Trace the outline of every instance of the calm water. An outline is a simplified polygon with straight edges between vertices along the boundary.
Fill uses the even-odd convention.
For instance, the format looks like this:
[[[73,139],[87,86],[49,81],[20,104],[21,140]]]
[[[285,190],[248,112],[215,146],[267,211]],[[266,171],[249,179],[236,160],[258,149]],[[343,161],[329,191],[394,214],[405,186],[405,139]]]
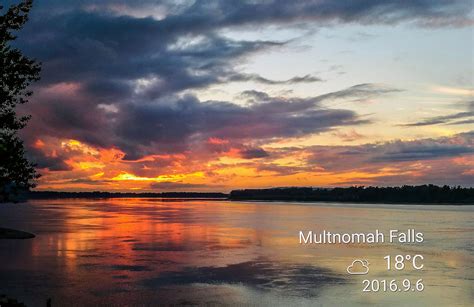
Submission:
[[[53,306],[116,305],[200,304],[242,304],[284,306],[293,305],[334,306],[471,306],[474,301],[473,281],[474,277],[474,206],[412,206],[229,202],[221,201],[164,201],[153,199],[75,200],[38,200],[25,204],[0,206],[0,226],[20,229],[37,233],[37,238],[30,240],[0,240],[0,292],[33,306],[44,306],[47,298],[52,298]],[[337,232],[368,232],[377,229],[381,230],[414,228],[424,233],[425,240],[422,244],[338,245],[300,246],[298,234],[300,230],[327,230]],[[423,279],[425,286],[424,292],[362,293],[362,279]],[[390,254],[423,254],[425,267],[422,271],[406,270],[402,272],[386,271],[383,257]],[[364,276],[347,275],[346,268],[356,258],[369,259],[370,273]]]

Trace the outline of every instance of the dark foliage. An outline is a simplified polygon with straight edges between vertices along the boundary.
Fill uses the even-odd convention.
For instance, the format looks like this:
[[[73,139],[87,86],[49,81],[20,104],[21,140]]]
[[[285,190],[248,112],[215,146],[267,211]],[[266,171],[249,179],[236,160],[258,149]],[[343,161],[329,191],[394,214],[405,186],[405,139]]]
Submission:
[[[151,193],[132,193],[110,192],[102,192],[98,191],[90,192],[67,192],[45,191],[37,191],[33,192],[30,192],[28,196],[33,199],[48,199],[71,198],[172,198],[176,199],[197,198],[204,198],[208,199],[210,198],[221,199],[226,198],[229,196],[223,193],[205,192],[173,192]]]
[[[0,306],[9,307],[25,307],[27,306],[23,303],[15,299],[7,297],[7,296],[3,294],[1,295],[0,296]]]
[[[20,30],[28,19],[28,14],[32,6],[32,1],[25,1],[11,7],[0,16],[0,70],[1,74],[0,99],[0,201],[15,201],[22,192],[35,186],[35,181],[39,176],[34,169],[34,165],[26,159],[23,143],[17,135],[18,131],[26,126],[29,116],[19,116],[16,112],[16,106],[28,102],[28,97],[32,95],[31,91],[27,89],[31,82],[39,80],[40,65],[33,60],[26,57],[17,49],[11,47],[11,42],[17,38],[12,32]],[[4,11],[4,7],[0,5],[0,12]]]
[[[257,189],[235,190],[230,193],[230,200],[270,200],[293,201],[326,201],[349,202],[369,202],[392,203],[457,203],[474,204],[474,188],[451,187],[447,186],[440,187],[433,185],[421,185],[419,186],[385,187],[369,187],[327,188],[297,187],[262,189]]]

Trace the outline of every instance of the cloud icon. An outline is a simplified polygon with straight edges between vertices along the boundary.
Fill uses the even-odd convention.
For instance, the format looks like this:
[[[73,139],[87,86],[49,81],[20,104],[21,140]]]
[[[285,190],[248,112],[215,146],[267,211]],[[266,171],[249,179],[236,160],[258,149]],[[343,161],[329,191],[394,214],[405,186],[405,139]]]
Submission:
[[[347,267],[347,272],[352,275],[363,275],[368,274],[369,270],[369,266],[368,268],[369,263],[367,260],[363,260],[357,259],[353,261],[352,264]]]

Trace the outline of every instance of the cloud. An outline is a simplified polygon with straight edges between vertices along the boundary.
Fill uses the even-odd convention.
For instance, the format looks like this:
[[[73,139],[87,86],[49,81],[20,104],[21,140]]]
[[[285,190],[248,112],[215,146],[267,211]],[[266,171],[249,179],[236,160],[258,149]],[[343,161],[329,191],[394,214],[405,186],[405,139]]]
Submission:
[[[437,159],[448,157],[452,157],[461,156],[467,154],[474,154],[474,148],[465,145],[445,144],[439,143],[435,141],[425,140],[420,141],[404,142],[400,141],[386,144],[383,148],[376,148],[381,152],[370,160],[376,162],[390,162],[413,161],[419,161]]]
[[[261,2],[243,1],[202,1],[176,4],[169,1],[158,3],[154,1],[137,1],[129,3],[122,1],[69,1],[65,3],[55,0],[37,2],[30,19],[17,43],[25,52],[43,61],[43,84],[47,83],[79,81],[90,86],[90,91],[103,92],[105,98],[118,89],[124,94],[132,95],[134,82],[140,79],[158,80],[151,91],[151,98],[192,88],[204,87],[222,80],[251,80],[268,84],[286,84],[321,81],[313,76],[291,77],[284,81],[275,81],[256,75],[236,72],[234,66],[238,60],[260,50],[285,45],[285,42],[269,41],[237,41],[218,35],[223,28],[248,26],[296,23],[322,26],[335,23],[376,23],[389,24],[403,21],[428,22],[435,19],[448,23],[453,19],[459,20],[469,19],[472,8],[468,1],[412,1],[408,3],[401,1],[362,1],[338,3],[331,1],[303,1],[296,3],[277,0]],[[151,13],[138,18],[136,12],[140,10]],[[161,12],[158,17],[152,14],[157,10]],[[97,83],[104,85],[97,91]],[[7,1],[6,6],[16,1]]]
[[[172,154],[158,154],[156,149],[153,154],[135,160],[125,157],[124,153],[116,149],[105,150],[74,141],[59,144],[55,147],[50,144],[51,140],[45,140],[41,152],[48,157],[56,157],[61,161],[66,161],[72,172],[46,172],[43,178],[50,188],[69,186],[109,190],[130,186],[139,187],[145,190],[198,190],[202,191],[225,190],[251,185],[255,186],[300,185],[370,185],[392,185],[425,183],[470,185],[474,177],[474,131],[449,137],[417,140],[413,141],[398,141],[347,146],[316,146],[274,147],[266,145],[264,149],[251,143],[244,145],[234,140],[218,138],[209,138],[204,142],[193,144],[190,150]],[[130,181],[115,181],[120,176]],[[246,174],[245,180],[240,177],[240,171]]]
[[[474,117],[473,119],[469,119],[465,120],[456,121],[448,123],[448,125],[456,125],[473,124],[474,122]]]
[[[33,147],[29,147],[27,153],[28,158],[34,163],[36,164],[37,168],[42,169],[48,168],[51,171],[68,171],[72,170],[72,167],[66,164],[65,161],[67,159],[66,156],[62,155],[61,156],[48,154],[44,153],[44,152]]]
[[[316,145],[301,147],[290,147],[268,148],[269,159],[265,159],[265,163],[256,163],[252,166],[263,172],[267,171],[271,172],[272,179],[278,176],[289,176],[297,174],[307,174],[304,176],[329,176],[330,180],[335,180],[339,183],[358,184],[386,184],[383,182],[391,182],[395,184],[411,183],[415,184],[433,182],[444,184],[448,182],[465,185],[469,183],[474,173],[467,172],[474,167],[474,132],[459,133],[451,137],[421,139],[412,141],[396,141],[346,146],[339,145],[335,146]],[[289,165],[282,165],[280,161],[288,157],[292,158],[293,163]]]
[[[384,23],[423,19],[434,13],[438,18],[464,12],[462,3],[447,3],[441,2],[412,4],[408,5],[395,1],[383,4],[366,2],[337,4],[323,1],[292,3],[282,1],[254,2],[213,2],[201,1],[190,4],[159,3],[159,15],[137,16],[137,12],[157,3],[148,1],[128,3],[113,1],[71,1],[66,4],[50,0],[37,3],[26,26],[16,44],[26,52],[43,62],[42,82],[37,85],[33,103],[24,107],[33,117],[27,133],[79,140],[96,146],[107,147],[115,146],[124,151],[129,159],[137,159],[148,154],[164,152],[181,152],[210,137],[229,139],[243,143],[273,138],[298,137],[327,131],[336,127],[368,123],[351,110],[323,108],[320,103],[341,99],[364,100],[400,90],[377,84],[362,84],[316,97],[303,98],[289,97],[271,97],[267,94],[254,92],[248,98],[249,105],[244,107],[230,101],[200,101],[195,97],[183,95],[183,92],[224,82],[251,81],[272,85],[318,82],[322,80],[314,75],[290,76],[284,80],[271,80],[256,74],[242,72],[236,68],[247,57],[261,51],[285,46],[288,41],[234,40],[219,34],[223,28],[299,22],[326,24],[335,22]]]
[[[438,116],[425,119],[417,122],[399,125],[401,126],[410,127],[427,126],[440,124],[455,125],[468,124],[474,122],[474,101],[470,101],[465,104],[468,109],[467,111],[461,112],[456,113],[444,116]]]
[[[248,81],[252,81],[261,83],[269,85],[289,84],[306,83],[319,82],[324,80],[317,77],[311,75],[297,76],[290,79],[281,81],[268,79],[256,74],[236,74],[228,77],[225,81],[235,81],[239,82]]]
[[[340,131],[334,132],[333,135],[339,138],[343,141],[345,142],[349,142],[361,139],[365,137],[365,136],[359,133],[354,129],[351,130],[346,132]]]
[[[270,155],[264,149],[260,148],[250,148],[252,149],[248,149],[241,151],[241,157],[245,159],[254,159],[267,157]]]
[[[395,23],[403,21],[415,21],[424,25],[435,26],[462,25],[471,19],[469,14],[472,10],[469,1],[445,1],[441,0],[427,1],[411,1],[407,3],[401,0],[373,1],[356,1],[337,3],[330,0],[317,1],[313,0],[307,1],[300,0],[290,3],[281,0],[259,1],[202,1],[194,2],[141,0],[132,2],[113,0],[71,0],[66,3],[59,0],[43,0],[37,9],[41,13],[59,13],[72,10],[84,10],[92,12],[104,12],[118,16],[125,15],[141,17],[146,16],[152,16],[177,27],[188,26],[192,24],[199,28],[262,24],[267,23],[285,23],[307,21],[318,22],[322,24],[333,22],[348,23]],[[7,0],[7,5],[17,1]],[[457,23],[452,19],[457,18]]]
[[[263,49],[281,46],[285,43],[269,41],[237,41],[221,37],[215,33],[207,32],[192,34],[193,28],[187,29],[171,28],[152,18],[135,18],[128,16],[115,16],[77,11],[64,14],[48,16],[40,19],[33,18],[22,33],[22,40],[18,41],[19,48],[43,61],[43,74],[41,85],[62,82],[79,82],[85,85],[82,89],[104,99],[121,97],[131,99],[138,94],[151,99],[192,88],[199,88],[220,82],[236,74],[233,67],[237,60]],[[147,83],[146,91],[137,91],[137,85],[141,83]]]
[[[175,191],[184,190],[189,191],[197,189],[197,190],[201,190],[207,187],[207,185],[203,184],[194,184],[178,182],[154,182],[150,184],[150,188],[154,190],[167,191]],[[219,188],[217,187],[213,186],[215,187],[213,188]]]
[[[167,96],[152,101],[142,100],[109,104],[84,89],[82,85],[73,83],[63,83],[40,89],[35,96],[36,102],[29,105],[29,111],[34,115],[26,134],[33,143],[37,135],[69,139],[73,139],[93,145],[108,148],[114,146],[125,152],[128,159],[134,160],[146,155],[165,152],[170,153],[183,152],[211,138],[218,138],[243,143],[274,138],[295,137],[324,132],[336,127],[366,124],[368,120],[362,119],[353,111],[342,109],[330,109],[320,105],[322,101],[330,101],[331,97],[337,97],[337,92],[327,95],[306,98],[286,97],[275,97],[262,92],[247,92],[242,95],[249,103],[245,106],[227,101],[201,101],[193,95]],[[374,86],[374,91],[363,91],[368,95],[372,95],[379,90]],[[347,90],[343,90],[346,98],[351,97]],[[362,93],[355,91],[356,97],[362,97]]]
[[[369,121],[360,119],[355,112],[342,109],[330,109],[319,107],[319,97],[299,98],[286,98],[265,96],[265,100],[243,106],[224,101],[200,101],[194,96],[189,95],[181,97],[170,97],[153,104],[134,104],[122,105],[113,125],[117,140],[116,144],[128,153],[136,145],[142,147],[152,146],[154,150],[159,149],[161,145],[165,145],[168,151],[183,151],[196,140],[206,140],[212,137],[235,141],[256,140],[261,140],[273,138],[294,137],[323,132],[339,126],[364,124]],[[141,123],[138,125],[130,125],[130,123]]]
[[[343,99],[354,101],[362,101],[381,96],[402,91],[403,90],[394,88],[382,84],[367,83],[363,84],[359,84],[340,90],[305,99],[301,99],[299,101],[306,100],[308,104],[320,104],[324,102],[332,102],[336,100]],[[241,93],[240,97],[246,99],[250,102],[264,102],[272,99],[268,94],[254,90],[248,90]],[[284,98],[280,98],[280,101],[287,105]],[[299,99],[290,99],[293,101],[297,101]]]
[[[410,141],[405,141],[399,140],[380,143],[372,143],[360,145],[348,146],[310,146],[307,150],[311,151],[313,154],[309,161],[322,166],[326,169],[335,170],[357,168],[364,166],[373,166],[377,163],[381,163],[394,162],[392,163],[436,160],[446,158],[453,158],[468,155],[474,155],[474,140],[472,136],[473,132],[467,132],[450,137],[421,139]]]
[[[434,117],[420,121],[401,125],[401,126],[410,127],[428,126],[432,125],[443,124],[453,124],[458,123],[450,120],[456,119],[463,118],[467,116],[469,117],[474,116],[474,112],[461,112],[459,113],[458,113],[446,116],[442,116]]]
[[[32,102],[19,109],[34,116],[23,133],[30,154],[39,165],[52,171],[74,168],[84,183],[97,173],[96,169],[83,165],[83,169],[76,165],[81,154],[95,164],[105,157],[73,152],[56,144],[53,150],[41,150],[33,146],[38,138],[59,141],[72,139],[112,155],[119,154],[104,170],[104,178],[112,178],[123,170],[146,178],[175,170],[207,168],[207,163],[221,155],[243,160],[257,171],[279,173],[299,173],[309,170],[344,170],[374,167],[388,162],[401,163],[457,158],[470,154],[471,145],[425,140],[418,143],[400,142],[362,145],[358,147],[319,147],[271,150],[265,143],[287,138],[304,137],[345,127],[345,131],[370,122],[352,110],[330,107],[337,100],[364,101],[402,91],[383,84],[365,83],[313,97],[279,96],[253,90],[243,92],[239,102],[229,101],[204,100],[190,94],[195,90],[230,82],[256,82],[266,86],[289,85],[324,81],[314,75],[285,76],[275,80],[245,71],[243,65],[252,55],[289,46],[293,40],[230,39],[224,32],[268,27],[318,28],[338,24],[391,24],[405,23],[431,27],[464,26],[472,22],[472,4],[468,1],[296,1],[198,1],[194,2],[170,1],[73,0],[69,1],[45,0],[35,2],[30,19],[14,44],[43,63],[42,80],[35,86]],[[281,166],[271,161],[296,153],[304,153],[299,161],[308,160],[308,165]],[[470,122],[473,118],[461,113],[434,119],[452,125]],[[360,137],[355,133],[338,136],[348,140]],[[215,169],[209,166],[206,175],[215,176]],[[62,174],[53,174],[63,180],[74,180]],[[6,1],[5,6],[17,1]]]

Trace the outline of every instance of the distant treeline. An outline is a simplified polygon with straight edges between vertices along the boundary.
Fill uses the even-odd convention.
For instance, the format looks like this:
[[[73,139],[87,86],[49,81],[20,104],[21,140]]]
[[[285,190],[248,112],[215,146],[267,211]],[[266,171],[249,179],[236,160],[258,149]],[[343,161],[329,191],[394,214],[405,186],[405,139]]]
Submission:
[[[453,203],[474,204],[474,188],[469,188],[428,185],[422,185],[418,186],[386,187],[367,187],[329,188],[295,187],[281,188],[233,190],[230,194],[230,200],[254,200],[277,201],[324,201],[347,202],[370,202],[393,203]]]
[[[70,198],[222,198],[228,198],[228,194],[212,192],[176,192],[146,193],[113,192],[102,192],[98,191],[90,192],[68,192],[46,191],[33,191],[28,193],[28,198],[33,199],[47,199]]]
[[[254,189],[234,190],[229,194],[214,192],[163,192],[159,193],[103,192],[98,191],[92,192],[66,192],[44,191],[35,191],[29,192],[27,198],[34,199],[82,198],[168,198],[183,199],[190,198],[244,200],[279,201],[329,201],[333,202],[402,203],[453,203],[474,204],[474,188],[455,187],[430,185],[410,186],[406,186],[397,187],[364,187],[364,186],[341,188],[288,187],[273,188],[265,189]]]

